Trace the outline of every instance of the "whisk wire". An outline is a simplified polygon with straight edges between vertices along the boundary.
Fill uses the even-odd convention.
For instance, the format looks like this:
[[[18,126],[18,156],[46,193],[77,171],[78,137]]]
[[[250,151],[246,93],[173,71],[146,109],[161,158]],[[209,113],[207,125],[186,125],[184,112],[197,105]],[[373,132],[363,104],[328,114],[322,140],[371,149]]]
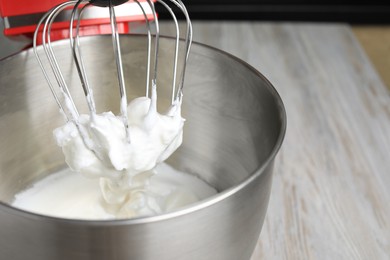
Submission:
[[[93,96],[93,93],[89,83],[86,71],[81,52],[80,42],[79,35],[80,24],[84,10],[91,4],[89,3],[85,4],[80,10],[78,15],[75,35],[73,35],[74,20],[76,16],[76,10],[78,10],[78,6],[84,1],[79,0],[76,4],[72,11],[69,29],[70,33],[70,43],[74,60],[79,76],[81,84],[83,88],[84,93],[87,99],[87,103],[91,114],[96,113],[96,108]]]
[[[43,48],[49,61],[51,68],[58,84],[64,96],[66,104],[65,103],[66,110],[71,116],[71,120],[76,120],[79,115],[74,102],[68,88],[60,68],[59,69],[59,64],[53,51],[51,44],[51,36],[50,38],[51,31],[51,27],[55,18],[59,15],[58,14],[68,6],[72,5],[77,1],[70,1],[58,6],[52,10],[54,11],[49,14],[44,25],[42,35],[42,42]]]
[[[168,11],[172,17],[173,21],[174,20],[176,31],[176,39],[175,44],[174,61],[173,69],[172,84],[172,94],[171,103],[173,104],[175,100],[176,83],[177,73],[178,56],[179,50],[179,44],[180,34],[179,25],[176,17],[173,11],[169,6],[168,4],[161,0],[156,0],[165,7]]]
[[[146,92],[145,96],[148,97],[149,97],[150,75],[151,51],[151,28],[149,20],[146,13],[144,9],[138,0],[134,0],[134,2],[136,2],[142,12],[146,23],[148,40],[147,49],[147,56],[146,75]]]
[[[155,24],[155,44],[154,49],[155,47],[154,60],[154,71],[152,81],[152,85],[155,87],[157,83],[157,75],[158,61],[159,43],[160,31],[159,27],[159,23],[156,11],[154,5],[151,1],[152,0],[147,0],[147,2],[151,9],[153,16]]]
[[[130,131],[128,123],[127,106],[127,98],[124,77],[122,59],[119,37],[114,6],[110,0],[109,5],[110,21],[112,33],[112,38],[116,63],[118,78],[120,89],[120,107],[121,115],[125,128],[126,133],[127,141],[130,142]]]
[[[182,11],[185,17],[187,26],[186,32],[185,43],[185,56],[183,64],[183,67],[181,71],[181,80],[180,85],[178,91],[176,95],[176,99],[181,99],[184,85],[185,74],[187,63],[189,56],[192,43],[193,36],[193,32],[192,23],[189,16],[188,12],[185,6],[181,0],[169,0],[173,3],[179,7]]]
[[[57,95],[53,85],[45,69],[37,51],[37,42],[36,40],[38,36],[38,32],[40,27],[45,19],[48,17],[49,13],[48,11],[42,18],[41,18],[34,32],[34,36],[32,37],[34,38],[33,43],[33,51],[36,58],[38,62],[38,64],[42,71],[46,81],[48,84],[52,94],[53,94],[54,97],[56,102],[60,109],[60,111],[64,111],[63,107]],[[64,113],[66,117],[68,116]],[[52,11],[54,9],[53,7]],[[66,119],[69,120],[69,118]]]

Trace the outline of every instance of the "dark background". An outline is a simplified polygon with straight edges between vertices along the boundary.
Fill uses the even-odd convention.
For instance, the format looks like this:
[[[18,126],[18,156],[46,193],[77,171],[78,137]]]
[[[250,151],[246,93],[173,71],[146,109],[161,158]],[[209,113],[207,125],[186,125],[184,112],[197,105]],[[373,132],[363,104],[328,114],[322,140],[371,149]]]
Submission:
[[[306,21],[329,22],[344,22],[356,24],[390,24],[390,0],[384,1],[339,1],[331,0],[325,1],[321,0],[317,1],[313,0],[279,0],[275,1],[267,0],[238,0],[234,1],[230,0],[185,0],[183,1],[191,15],[191,20],[248,20],[271,21]],[[164,9],[158,7],[158,12],[161,18],[165,19],[170,18],[168,12]]]

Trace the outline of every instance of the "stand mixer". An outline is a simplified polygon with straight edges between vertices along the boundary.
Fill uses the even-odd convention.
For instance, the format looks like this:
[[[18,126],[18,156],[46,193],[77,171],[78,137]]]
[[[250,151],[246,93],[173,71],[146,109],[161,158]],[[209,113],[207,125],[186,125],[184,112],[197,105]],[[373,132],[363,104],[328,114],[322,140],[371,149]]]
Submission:
[[[180,40],[182,54],[178,59],[177,81],[173,84],[176,38],[160,37],[158,58],[159,72],[154,74],[154,60],[157,32],[144,35],[121,35],[120,40],[122,64],[126,93],[120,93],[121,84],[112,81],[110,75],[119,76],[120,67],[113,59],[115,36],[80,37],[80,47],[78,43],[76,18],[71,39],[47,45],[51,39],[37,33],[37,46],[40,38],[46,45],[38,46],[36,51],[29,49],[0,61],[0,145],[8,148],[0,150],[0,258],[22,260],[84,259],[105,260],[110,259],[127,260],[131,259],[154,260],[198,259],[249,260],[256,245],[265,217],[271,189],[274,159],[282,143],[286,128],[286,116],[281,99],[269,81],[253,67],[225,52],[197,43],[191,45],[191,54],[186,65],[188,41]],[[153,85],[163,86],[162,82],[169,82],[168,90],[159,90],[159,100],[164,104],[171,104],[180,99],[185,65],[185,91],[188,98],[183,99],[182,109],[186,120],[186,129],[180,149],[168,159],[168,163],[176,169],[189,172],[203,180],[218,190],[218,194],[178,210],[154,216],[131,219],[93,221],[50,217],[21,210],[12,206],[14,195],[65,166],[63,156],[54,141],[52,129],[64,123],[58,112],[58,103],[53,101],[53,94],[47,89],[47,79],[43,76],[36,59],[36,54],[40,57],[61,105],[71,120],[77,120],[77,115],[66,105],[67,95],[62,93],[64,86],[61,74],[71,82],[66,82],[75,104],[84,103],[87,95],[80,81],[89,81],[97,105],[103,110],[115,107],[131,92],[141,95],[150,95]],[[53,56],[60,62],[61,75],[58,73]],[[152,43],[150,62],[147,57],[149,41]],[[75,59],[80,65],[79,69],[75,68]],[[146,82],[151,84],[148,94]],[[138,73],[140,68],[145,68],[144,73]],[[119,85],[119,95],[115,93]],[[87,104],[86,111],[91,111]]]

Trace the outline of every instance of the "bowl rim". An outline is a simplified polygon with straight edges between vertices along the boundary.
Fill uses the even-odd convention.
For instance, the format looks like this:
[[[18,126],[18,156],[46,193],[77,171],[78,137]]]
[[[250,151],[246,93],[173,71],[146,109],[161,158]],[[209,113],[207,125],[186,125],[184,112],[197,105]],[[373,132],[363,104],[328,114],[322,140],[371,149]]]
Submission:
[[[192,44],[221,54],[239,63],[248,69],[266,83],[266,87],[270,91],[278,106],[279,113],[279,117],[281,121],[281,126],[280,131],[274,146],[267,159],[252,172],[249,176],[239,183],[229,188],[215,194],[207,198],[188,205],[176,210],[153,216],[131,218],[129,219],[110,219],[106,220],[94,219],[75,219],[56,217],[32,212],[15,207],[7,203],[0,201],[0,210],[19,215],[23,217],[42,221],[49,221],[59,223],[83,226],[108,226],[137,225],[164,221],[183,216],[206,208],[228,198],[250,184],[255,179],[261,175],[267,167],[271,165],[281,147],[286,134],[287,124],[287,117],[285,107],[279,93],[268,79],[264,75],[251,65],[245,61],[225,51],[209,45],[193,41]],[[23,55],[33,50],[30,48],[6,57],[0,60],[0,64],[8,60]],[[146,37],[146,35],[140,34],[133,34],[129,35],[123,35],[120,37]],[[82,37],[85,39],[101,37],[112,37],[108,35],[99,35],[97,36],[90,36]],[[52,45],[62,45],[65,40],[55,41]],[[175,39],[174,37],[166,36],[160,36],[160,38]],[[42,49],[42,46],[37,47]]]

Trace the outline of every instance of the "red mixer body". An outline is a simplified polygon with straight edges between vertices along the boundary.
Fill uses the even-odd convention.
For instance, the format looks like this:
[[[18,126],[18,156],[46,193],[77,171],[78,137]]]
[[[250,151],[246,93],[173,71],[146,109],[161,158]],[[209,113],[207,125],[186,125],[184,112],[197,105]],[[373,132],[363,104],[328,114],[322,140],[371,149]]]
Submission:
[[[36,26],[43,14],[55,6],[67,1],[65,0],[0,0],[0,15],[3,17],[5,26],[4,35],[10,37],[20,36],[23,35],[32,38]],[[99,7],[92,6],[86,8],[85,13],[80,23],[80,36],[102,34],[111,34],[111,29],[108,9],[104,9]],[[135,2],[129,2],[116,7],[116,12],[118,31],[120,33],[129,33],[130,29],[129,22],[145,21],[145,18],[141,10]],[[59,15],[59,19],[54,22],[52,28],[51,37],[51,41],[67,38],[69,37],[69,21],[70,15],[63,16]],[[153,20],[153,14],[150,12],[146,14],[149,20]],[[148,2],[140,0],[141,4],[146,4]],[[71,12],[72,7],[68,10],[63,12]]]

